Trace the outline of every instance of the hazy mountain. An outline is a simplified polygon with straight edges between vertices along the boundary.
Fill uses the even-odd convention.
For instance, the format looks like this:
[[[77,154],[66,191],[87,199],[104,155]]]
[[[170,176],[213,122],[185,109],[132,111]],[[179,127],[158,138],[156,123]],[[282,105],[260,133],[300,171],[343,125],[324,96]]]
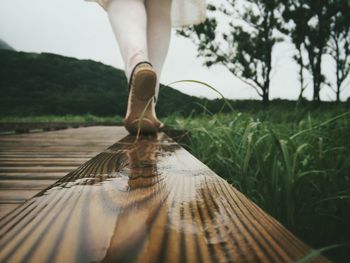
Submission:
[[[4,41],[1,39],[0,40],[0,49],[3,50],[16,50]]]
[[[123,71],[92,60],[84,60],[48,53],[30,53],[5,50],[0,50],[0,115],[27,115],[64,114],[82,114],[89,113],[97,115],[124,115],[126,110],[128,93],[126,78]],[[199,104],[210,104],[213,111],[223,104],[186,95],[169,87],[161,87],[159,101],[157,105],[157,110],[159,117],[172,113],[189,114],[193,112],[203,112],[203,107]]]

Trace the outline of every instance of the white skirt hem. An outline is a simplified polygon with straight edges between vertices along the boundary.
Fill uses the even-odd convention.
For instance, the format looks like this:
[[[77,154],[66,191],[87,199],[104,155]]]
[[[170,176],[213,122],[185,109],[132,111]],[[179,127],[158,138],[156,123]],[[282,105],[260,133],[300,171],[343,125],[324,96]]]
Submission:
[[[171,26],[175,28],[177,27],[181,27],[193,25],[197,25],[204,22],[206,19],[206,0],[172,0],[171,15]],[[91,2],[96,2],[107,12],[107,7],[110,0],[84,0]]]

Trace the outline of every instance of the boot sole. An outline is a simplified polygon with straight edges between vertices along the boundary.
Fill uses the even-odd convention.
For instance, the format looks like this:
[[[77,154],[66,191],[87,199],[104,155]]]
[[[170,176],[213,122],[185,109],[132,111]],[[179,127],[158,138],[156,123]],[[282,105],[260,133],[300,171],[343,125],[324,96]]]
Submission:
[[[145,69],[147,70],[142,70],[136,74],[135,79],[135,87],[134,95],[140,100],[146,101],[146,103],[147,103],[149,99],[155,95],[155,87],[157,79],[156,73],[153,71],[149,70]]]
[[[157,79],[156,73],[154,71],[145,69],[146,70],[141,70],[134,76],[134,80],[133,95],[134,105],[138,104],[137,107],[131,107],[131,115],[140,117],[150,99],[152,99],[155,94],[155,87]],[[156,133],[158,130],[158,128],[153,122],[146,118],[142,119],[141,124],[138,118],[131,121],[124,122],[126,129],[132,134],[137,134],[140,125],[140,133]]]

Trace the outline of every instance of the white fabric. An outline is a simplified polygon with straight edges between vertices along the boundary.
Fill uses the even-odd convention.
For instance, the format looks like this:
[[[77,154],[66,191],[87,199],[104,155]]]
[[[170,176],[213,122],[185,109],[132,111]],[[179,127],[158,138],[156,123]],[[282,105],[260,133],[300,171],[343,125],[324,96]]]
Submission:
[[[107,11],[109,19],[121,52],[125,67],[125,74],[129,84],[131,71],[137,63],[143,61],[150,61],[157,74],[156,97],[158,99],[159,85],[159,81],[162,69],[168,50],[171,34],[171,22],[170,13],[172,0],[142,0],[113,0],[107,7]]]
[[[171,10],[171,27],[178,27],[190,25],[199,24],[205,21],[206,17],[206,0],[173,0]],[[114,0],[84,0],[87,1],[91,1],[99,3],[107,11],[107,7],[110,1]]]

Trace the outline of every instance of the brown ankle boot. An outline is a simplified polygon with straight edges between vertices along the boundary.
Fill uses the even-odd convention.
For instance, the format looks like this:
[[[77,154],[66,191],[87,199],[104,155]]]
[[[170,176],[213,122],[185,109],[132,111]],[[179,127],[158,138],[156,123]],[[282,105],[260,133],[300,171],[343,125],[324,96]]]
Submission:
[[[155,106],[154,100],[157,77],[156,73],[153,68],[152,64],[146,61],[142,61],[135,66],[130,76],[128,106],[126,116],[124,119],[124,124],[126,129],[132,134],[137,134],[139,127],[141,133],[155,133],[164,126],[156,117]],[[143,116],[140,115],[144,112]]]

